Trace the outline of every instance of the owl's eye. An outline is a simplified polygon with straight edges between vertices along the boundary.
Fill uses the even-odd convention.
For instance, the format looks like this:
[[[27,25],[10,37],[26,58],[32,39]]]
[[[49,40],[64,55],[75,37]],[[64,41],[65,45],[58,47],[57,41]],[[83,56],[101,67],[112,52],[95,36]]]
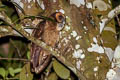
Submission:
[[[60,23],[63,22],[64,19],[65,21],[64,16],[61,12],[57,12],[55,15],[55,17],[58,23],[59,21]]]
[[[61,14],[59,17],[59,21],[60,19],[62,22],[63,16]]]

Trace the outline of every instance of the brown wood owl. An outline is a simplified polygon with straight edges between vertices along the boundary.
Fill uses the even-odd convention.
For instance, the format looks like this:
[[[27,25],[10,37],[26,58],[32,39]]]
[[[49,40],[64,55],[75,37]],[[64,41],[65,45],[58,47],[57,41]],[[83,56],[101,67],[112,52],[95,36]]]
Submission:
[[[50,17],[52,20],[53,18],[53,21],[49,20],[45,20],[39,23],[40,24],[36,27],[39,29],[35,29],[33,32],[33,35],[34,37],[39,39],[46,43],[48,45],[54,48],[56,47],[58,42],[59,42],[59,35],[60,37],[59,33],[63,28],[65,24],[65,16],[60,12],[57,12],[53,13]],[[31,48],[31,62],[32,72],[35,72],[36,74],[40,73],[43,69],[45,69],[49,62],[51,58],[51,54],[47,51],[45,50],[41,47],[36,45],[37,44],[32,43]]]

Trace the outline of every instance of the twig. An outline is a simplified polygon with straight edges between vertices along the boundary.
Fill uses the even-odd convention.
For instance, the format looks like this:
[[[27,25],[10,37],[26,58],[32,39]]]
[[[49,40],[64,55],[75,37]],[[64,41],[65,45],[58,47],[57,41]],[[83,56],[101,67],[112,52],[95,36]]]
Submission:
[[[16,58],[6,58],[0,57],[0,60],[11,60],[22,61],[29,62],[29,60],[28,59]]]
[[[38,29],[40,28],[32,27],[24,27],[24,29]]]
[[[47,68],[47,70],[45,74],[45,75],[47,78],[49,74],[53,65],[53,62],[51,62]]]
[[[19,49],[18,48],[12,40],[11,38],[10,41],[15,49],[16,49],[17,52],[19,57],[21,58],[22,56]]]
[[[20,78],[18,78],[5,78],[5,80],[16,80]],[[0,79],[0,80],[4,80],[2,79]]]

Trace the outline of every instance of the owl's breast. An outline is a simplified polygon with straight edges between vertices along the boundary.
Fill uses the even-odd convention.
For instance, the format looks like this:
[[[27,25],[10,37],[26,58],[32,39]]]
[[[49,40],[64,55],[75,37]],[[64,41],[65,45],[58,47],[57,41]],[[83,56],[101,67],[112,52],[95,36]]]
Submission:
[[[48,45],[54,47],[56,46],[56,42],[57,44],[59,40],[59,31],[51,30],[45,30],[42,36],[42,40]]]

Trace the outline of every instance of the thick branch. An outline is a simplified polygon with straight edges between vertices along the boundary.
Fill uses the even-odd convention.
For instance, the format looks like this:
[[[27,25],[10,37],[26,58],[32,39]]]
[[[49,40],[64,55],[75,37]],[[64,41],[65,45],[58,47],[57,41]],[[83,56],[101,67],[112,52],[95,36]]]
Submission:
[[[23,26],[19,24],[20,25],[16,24],[13,24],[11,20],[4,12],[0,12],[0,19],[4,20],[4,21],[10,25],[12,29],[16,30],[16,31],[25,37],[29,40],[36,44],[36,45],[40,46],[44,49],[48,51],[60,61],[65,65],[71,70],[82,80],[86,80],[86,78],[82,75],[84,74],[80,73],[80,71],[76,69],[74,65],[73,65],[68,61],[64,58],[64,56],[59,55],[56,50],[55,52],[52,47],[48,46],[43,42],[33,37],[28,33],[24,30]]]

